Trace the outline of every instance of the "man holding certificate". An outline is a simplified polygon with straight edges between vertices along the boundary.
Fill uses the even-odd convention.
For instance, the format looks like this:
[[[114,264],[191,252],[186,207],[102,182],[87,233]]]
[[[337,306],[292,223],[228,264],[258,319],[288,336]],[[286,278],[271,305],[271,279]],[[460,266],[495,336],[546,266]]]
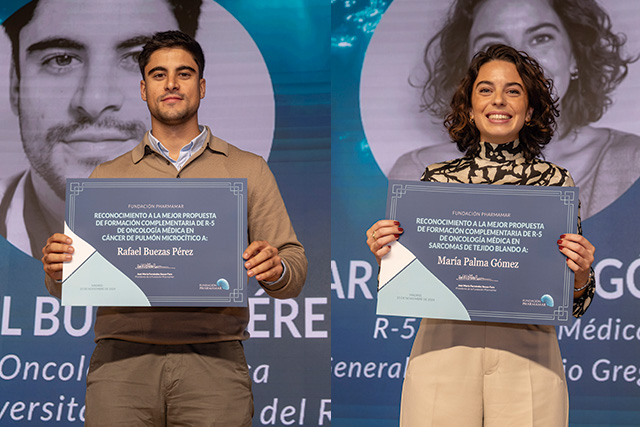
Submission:
[[[555,330],[552,325],[543,325],[434,319],[423,319],[414,342],[403,387],[400,420],[401,426],[502,426],[559,427],[568,425],[568,403],[567,388]],[[558,113],[551,80],[546,79],[539,64],[525,53],[504,45],[493,45],[474,56],[468,71],[455,92],[445,124],[452,139],[466,155],[461,158],[428,166],[422,177],[423,181],[450,183],[523,185],[569,187],[574,185],[568,171],[540,159],[541,150],[552,138]],[[578,234],[558,235],[557,247],[575,276],[573,287],[573,315],[579,317],[586,311],[594,294],[595,282],[591,268],[595,248],[582,236],[578,218]],[[367,232],[367,244],[379,262],[396,249],[393,244],[409,225],[390,220],[379,220]]]
[[[241,342],[247,338],[248,307],[167,307],[163,308],[99,307],[96,318],[95,331],[97,344],[87,379],[87,425],[203,425],[250,426],[253,412],[251,384]],[[176,30],[156,34],[144,47],[138,59],[143,78],[140,85],[142,99],[147,103],[151,116],[152,128],[137,147],[112,161],[98,165],[91,178],[247,178],[247,232],[250,243],[242,255],[247,276],[256,278],[267,293],[276,298],[289,298],[298,295],[305,281],[307,262],[302,245],[298,242],[273,176],[262,158],[239,149],[212,135],[209,127],[198,125],[198,108],[205,95],[204,56],[198,42]],[[43,249],[43,260],[47,288],[53,296],[61,296],[62,264],[71,260],[74,250],[72,240],[64,234],[53,234]]]

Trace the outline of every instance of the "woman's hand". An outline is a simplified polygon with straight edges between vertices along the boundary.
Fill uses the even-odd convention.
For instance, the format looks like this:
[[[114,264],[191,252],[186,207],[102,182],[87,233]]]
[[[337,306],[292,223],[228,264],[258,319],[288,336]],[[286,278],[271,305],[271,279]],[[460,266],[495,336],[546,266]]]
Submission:
[[[383,257],[390,252],[389,244],[398,239],[403,232],[403,228],[399,228],[399,222],[392,220],[379,220],[370,227],[366,232],[367,239],[366,243],[371,251],[375,256],[379,266]]]
[[[567,264],[571,270],[575,273],[574,288],[579,288],[584,286],[588,282],[592,264],[594,260],[595,247],[583,236],[578,234],[563,234],[557,242],[561,253],[567,257]]]

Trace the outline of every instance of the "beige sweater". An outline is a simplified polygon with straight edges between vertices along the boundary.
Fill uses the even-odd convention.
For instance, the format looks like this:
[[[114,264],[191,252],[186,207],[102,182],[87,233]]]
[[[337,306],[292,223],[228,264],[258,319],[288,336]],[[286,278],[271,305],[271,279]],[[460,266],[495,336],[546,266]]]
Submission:
[[[286,274],[274,285],[260,284],[270,296],[283,299],[298,296],[306,279],[307,263],[303,247],[297,239],[275,180],[265,161],[261,157],[239,149],[212,135],[208,128],[208,137],[203,147],[189,159],[180,172],[161,155],[153,150],[146,135],[141,143],[131,151],[113,160],[99,165],[92,174],[90,178],[247,178],[248,198],[247,206],[248,222],[248,241],[265,240],[277,248],[286,268]],[[200,343],[248,339],[248,334],[245,329],[249,319],[249,310],[245,307],[162,307],[142,308],[120,307],[100,307],[97,312],[95,327],[96,340],[111,338],[143,343],[170,344]],[[52,295],[61,297],[61,284],[45,276],[47,288]]]

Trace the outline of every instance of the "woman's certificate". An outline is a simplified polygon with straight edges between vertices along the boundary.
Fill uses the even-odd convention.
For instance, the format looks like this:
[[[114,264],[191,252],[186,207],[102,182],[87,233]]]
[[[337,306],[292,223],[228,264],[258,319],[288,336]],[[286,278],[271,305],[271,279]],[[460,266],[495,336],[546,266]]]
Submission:
[[[563,233],[576,233],[578,206],[578,188],[503,185],[451,184],[390,180],[387,202],[387,218],[399,221],[404,232],[381,262],[377,314],[464,320],[541,324],[566,324],[571,318],[573,302],[573,274],[566,264],[564,255],[559,252],[557,241]]]
[[[62,304],[67,305],[122,306],[247,306],[246,275],[241,256],[247,241],[247,212],[246,179],[68,179],[67,187],[65,234],[72,238],[75,251],[71,262],[63,265]]]

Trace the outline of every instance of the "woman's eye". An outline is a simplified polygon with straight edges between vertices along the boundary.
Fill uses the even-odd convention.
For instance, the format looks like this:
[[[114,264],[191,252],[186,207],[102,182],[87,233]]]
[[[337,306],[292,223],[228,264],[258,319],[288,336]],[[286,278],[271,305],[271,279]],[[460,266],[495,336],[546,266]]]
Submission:
[[[538,45],[550,42],[550,41],[554,40],[554,37],[550,34],[538,34],[540,35],[535,35],[531,40],[531,44],[535,46],[536,45]]]

